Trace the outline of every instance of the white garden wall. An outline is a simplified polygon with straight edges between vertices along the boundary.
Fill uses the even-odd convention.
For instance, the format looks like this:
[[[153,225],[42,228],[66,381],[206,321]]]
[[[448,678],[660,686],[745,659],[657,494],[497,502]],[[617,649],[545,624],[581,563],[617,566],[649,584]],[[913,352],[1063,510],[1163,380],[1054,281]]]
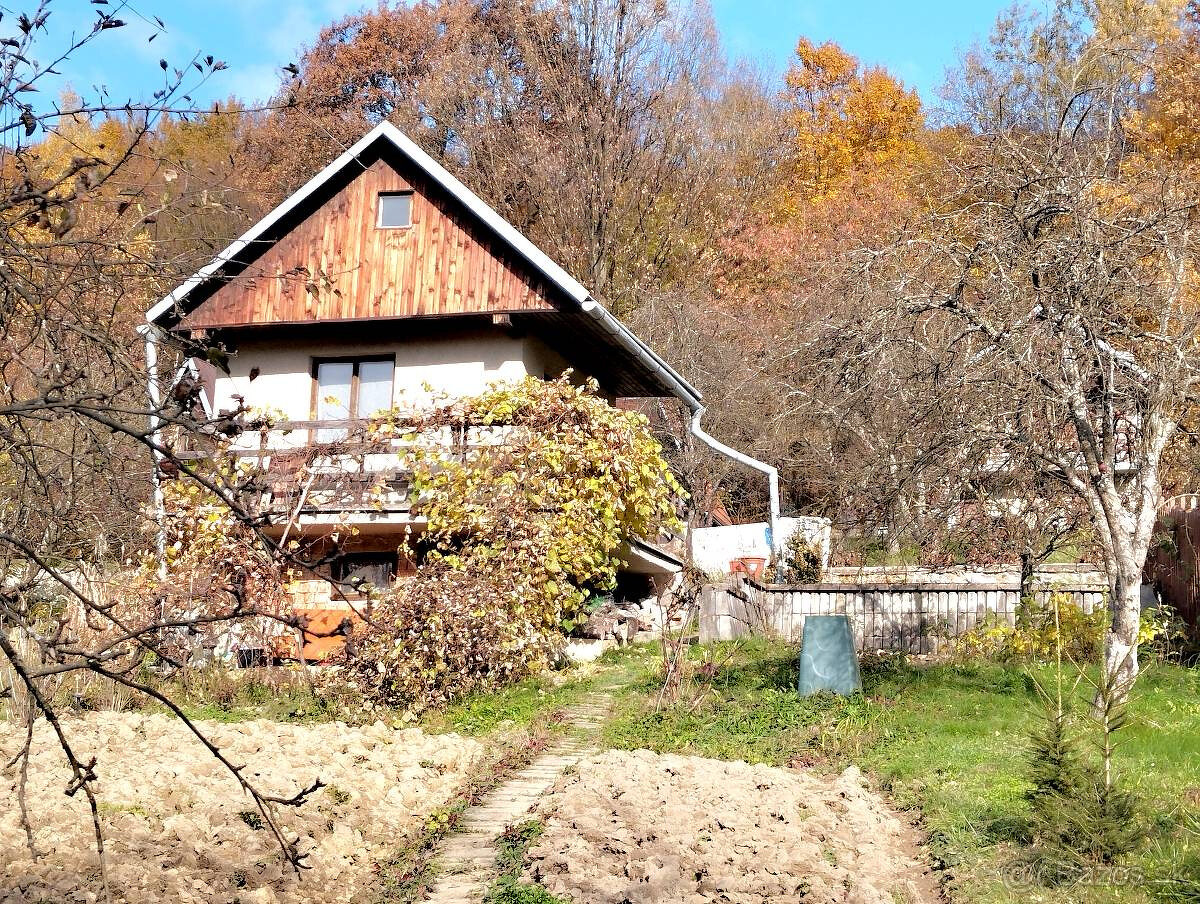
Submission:
[[[694,564],[702,571],[711,575],[727,574],[730,569],[730,561],[745,557],[771,558],[771,545],[768,539],[769,526],[765,521],[755,523],[692,529],[690,539]],[[823,568],[828,563],[831,526],[829,519],[817,517],[785,517],[777,520],[780,537],[776,538],[775,547],[781,549],[798,531],[809,542],[820,548]]]

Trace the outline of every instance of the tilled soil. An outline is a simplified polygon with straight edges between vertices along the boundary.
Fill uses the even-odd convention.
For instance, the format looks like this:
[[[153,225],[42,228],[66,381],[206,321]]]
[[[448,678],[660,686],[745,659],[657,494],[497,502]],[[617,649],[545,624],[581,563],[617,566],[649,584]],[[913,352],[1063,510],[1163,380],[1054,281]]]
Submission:
[[[452,799],[483,760],[483,746],[455,735],[426,735],[417,729],[393,730],[380,723],[359,729],[339,723],[296,725],[262,721],[199,724],[235,764],[247,764],[246,776],[268,793],[287,797],[319,778],[327,784],[300,808],[279,807],[280,820],[308,867],[298,881],[251,802],[226,770],[174,718],[98,712],[63,724],[83,761],[95,754],[111,891],[114,902],[222,902],[244,904],[352,902],[369,895],[378,867],[420,829],[429,814]],[[0,773],[0,904],[74,904],[104,900],[87,800],[63,794],[71,776],[49,727],[43,720],[35,732],[27,792],[37,858],[32,858],[19,822],[16,767]],[[13,726],[0,722],[0,766],[9,760],[24,738]]]
[[[528,875],[553,893],[582,904],[646,904],[728,902],[732,904],[935,904],[938,894],[916,852],[914,830],[890,810],[885,801],[868,788],[860,772],[852,767],[834,778],[808,772],[643,751],[611,752],[581,764],[542,805],[546,829],[530,852]]]

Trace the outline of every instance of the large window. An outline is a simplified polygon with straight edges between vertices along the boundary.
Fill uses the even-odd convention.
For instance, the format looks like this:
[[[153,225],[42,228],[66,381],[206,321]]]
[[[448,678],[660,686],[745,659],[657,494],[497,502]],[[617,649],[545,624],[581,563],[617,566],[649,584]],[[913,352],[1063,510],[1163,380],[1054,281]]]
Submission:
[[[313,366],[314,393],[313,406],[313,419],[319,421],[340,422],[369,417],[393,406],[393,384],[395,364],[393,355],[373,357],[314,359]],[[343,438],[347,435],[345,426],[332,426],[316,430],[316,442],[332,442]]]

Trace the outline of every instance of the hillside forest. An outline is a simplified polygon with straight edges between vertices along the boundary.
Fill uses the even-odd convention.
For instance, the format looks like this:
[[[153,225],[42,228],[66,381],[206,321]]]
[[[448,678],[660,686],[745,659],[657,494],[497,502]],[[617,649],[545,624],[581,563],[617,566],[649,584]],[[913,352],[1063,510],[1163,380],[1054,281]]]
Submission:
[[[280,75],[278,90],[266,102],[234,97],[201,110],[189,91],[226,65],[214,56],[160,62],[164,87],[137,105],[99,96],[41,97],[37,84],[55,65],[44,46],[48,3],[16,20],[4,54],[4,241],[0,261],[6,304],[4,539],[15,561],[39,572],[52,561],[131,561],[147,549],[144,510],[153,465],[143,446],[145,369],[137,328],[145,310],[382,119],[395,124],[580,281],[707,396],[709,431],[780,470],[784,511],[831,518],[838,561],[1009,562],[1058,556],[1102,560],[1130,617],[1161,498],[1196,489],[1197,288],[1195,223],[1200,132],[1200,3],[1174,0],[1059,0],[1044,14],[1015,9],[1000,15],[989,38],[962,54],[937,97],[921,97],[886,70],[798,34],[790,65],[779,75],[727,56],[705,4],[654,0],[428,0],[381,6],[328,24]],[[762,519],[767,505],[765,481],[696,446],[679,411],[664,403],[645,406],[688,497],[691,524]],[[92,42],[125,25],[117,13],[98,7]],[[180,414],[195,401],[195,386],[174,384]],[[221,367],[222,348],[182,349]],[[315,287],[337,275],[304,272]]]

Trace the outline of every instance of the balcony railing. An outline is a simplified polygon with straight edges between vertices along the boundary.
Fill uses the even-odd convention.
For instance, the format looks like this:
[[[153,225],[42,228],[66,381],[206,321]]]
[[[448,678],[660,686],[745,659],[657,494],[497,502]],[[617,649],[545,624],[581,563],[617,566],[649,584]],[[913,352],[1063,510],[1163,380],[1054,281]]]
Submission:
[[[412,455],[414,448],[435,449],[440,458],[462,461],[474,450],[502,448],[513,427],[440,427],[423,430],[419,434],[368,432],[368,422],[357,420],[275,422],[266,428],[241,434],[227,453],[237,462],[250,465],[259,475],[259,496],[252,506],[260,511],[287,512],[303,515],[334,512],[392,514],[410,511]]]

